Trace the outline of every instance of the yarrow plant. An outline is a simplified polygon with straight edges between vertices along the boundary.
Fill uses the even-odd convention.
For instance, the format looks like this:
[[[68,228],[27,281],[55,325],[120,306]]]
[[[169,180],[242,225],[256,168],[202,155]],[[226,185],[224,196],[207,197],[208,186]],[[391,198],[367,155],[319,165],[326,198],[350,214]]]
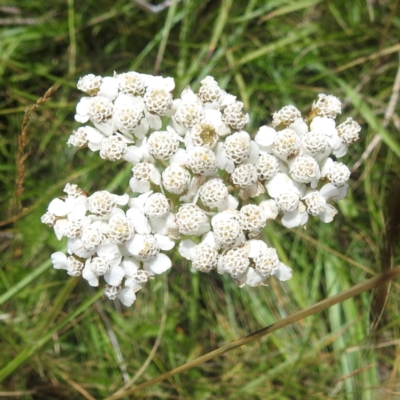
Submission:
[[[182,257],[190,260],[193,268],[206,274],[214,270],[221,274],[228,274],[239,287],[265,285],[272,276],[282,281],[290,279],[293,271],[280,261],[276,250],[259,238],[270,220],[281,216],[282,225],[289,228],[305,225],[311,215],[326,223],[331,222],[338,211],[332,204],[346,196],[350,171],[346,165],[338,161],[359,137],[360,125],[350,117],[337,126],[336,118],[341,112],[341,103],[335,96],[320,94],[305,119],[296,107],[289,105],[272,114],[272,126],[262,126],[253,137],[245,130],[250,118],[240,101],[220,88],[217,82],[210,75],[201,81],[197,93],[188,87],[175,100],[172,94],[175,84],[173,78],[156,77],[135,72],[129,72],[107,77],[87,75],[79,79],[77,88],[87,94],[77,104],[75,119],[83,125],[68,138],[67,145],[96,152],[106,161],[114,162],[123,160],[133,165],[127,194],[117,195],[104,190],[89,194],[74,184],[66,184],[64,197],[52,200],[41,221],[54,228],[57,238],[67,237],[67,254],[58,251],[51,256],[54,268],[66,270],[69,275],[83,277],[92,286],[98,286],[100,279],[105,281],[105,294],[111,299],[119,298],[126,307],[134,304],[136,293],[149,279],[170,269],[172,265],[169,253],[175,246]]]

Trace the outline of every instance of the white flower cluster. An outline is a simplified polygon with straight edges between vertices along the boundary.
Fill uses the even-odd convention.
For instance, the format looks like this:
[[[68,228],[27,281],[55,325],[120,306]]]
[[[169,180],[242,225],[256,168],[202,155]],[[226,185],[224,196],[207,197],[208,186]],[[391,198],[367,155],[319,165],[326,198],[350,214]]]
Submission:
[[[360,126],[350,118],[336,127],[335,118],[341,111],[341,102],[335,97],[321,94],[305,120],[294,106],[287,106],[273,114],[272,127],[262,126],[253,139],[245,129],[249,119],[240,101],[220,88],[217,82],[209,76],[202,80],[197,94],[187,87],[177,100],[172,97],[173,79],[130,72],[110,77],[87,75],[79,80],[77,88],[89,94],[78,102],[75,119],[81,123],[92,122],[76,130],[67,141],[68,145],[98,151],[102,158],[111,161],[123,160],[132,163],[132,176],[128,184],[133,195],[117,196],[103,190],[89,196],[75,185],[69,184],[65,187],[66,199],[53,199],[41,221],[53,227],[58,238],[67,237],[68,256],[59,252],[52,254],[53,266],[75,276],[81,275],[93,286],[98,286],[100,276],[104,277],[107,295],[111,300],[117,297],[127,306],[135,301],[135,294],[149,278],[166,271],[171,267],[171,260],[163,251],[171,250],[178,240],[180,255],[191,261],[193,268],[202,272],[228,273],[239,287],[265,285],[272,275],[282,281],[291,279],[292,270],[279,260],[276,250],[267,246],[260,238],[268,219],[275,219],[281,212],[283,225],[290,228],[306,224],[309,215],[318,216],[325,222],[331,222],[338,211],[329,203],[346,197],[350,172],[346,165],[335,160],[346,154],[348,148],[358,137]],[[251,200],[261,195],[258,202]]]

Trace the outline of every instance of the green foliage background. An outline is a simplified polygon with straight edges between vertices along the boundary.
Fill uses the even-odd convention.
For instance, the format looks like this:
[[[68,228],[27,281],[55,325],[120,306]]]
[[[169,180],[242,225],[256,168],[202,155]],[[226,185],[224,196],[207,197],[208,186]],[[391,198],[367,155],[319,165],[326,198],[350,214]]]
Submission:
[[[0,178],[1,182],[0,355],[0,397],[28,399],[98,399],[110,396],[130,380],[130,384],[140,383],[378,274],[388,263],[381,260],[387,214],[399,215],[400,201],[387,211],[387,202],[399,189],[400,123],[398,105],[387,115],[399,89],[394,82],[400,66],[400,1],[382,0],[329,1],[313,0],[183,0],[156,14],[150,14],[130,0],[52,0],[11,0],[0,6]],[[340,211],[333,224],[326,225],[313,219],[305,229],[289,231],[277,223],[268,223],[264,238],[278,249],[281,259],[294,269],[293,279],[282,284],[274,280],[268,288],[236,288],[228,278],[191,272],[185,260],[175,256],[173,268],[166,278],[158,277],[139,293],[136,303],[129,309],[103,298],[84,283],[50,267],[50,254],[63,248],[50,229],[39,221],[51,199],[60,195],[66,182],[74,182],[89,192],[106,188],[122,195],[131,172],[123,163],[104,163],[96,153],[68,148],[65,143],[70,133],[80,125],[73,120],[75,105],[82,94],[75,88],[78,77],[90,73],[106,75],[131,70],[175,77],[177,94],[189,84],[196,89],[199,80],[210,73],[227,91],[240,97],[251,116],[249,132],[271,122],[271,113],[287,104],[293,104],[306,114],[318,93],[335,94],[345,102],[340,122],[350,115],[362,125],[361,140],[352,147],[344,160],[351,168],[378,134],[383,139],[352,174],[349,197],[338,204]],[[393,283],[384,313],[376,329],[371,329],[369,314],[382,306],[369,292],[300,322],[126,398],[213,399],[395,399],[399,392],[399,341],[398,284]],[[51,100],[42,104],[30,115],[25,147],[18,157],[17,143],[25,111],[55,85]],[[18,201],[15,196],[17,175],[23,171],[23,192]]]

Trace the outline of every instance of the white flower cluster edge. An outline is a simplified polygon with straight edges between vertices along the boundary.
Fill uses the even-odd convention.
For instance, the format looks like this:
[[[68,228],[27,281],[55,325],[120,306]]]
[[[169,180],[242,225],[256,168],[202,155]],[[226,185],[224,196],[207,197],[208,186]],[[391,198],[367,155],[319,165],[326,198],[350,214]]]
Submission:
[[[180,255],[191,261],[193,269],[203,272],[228,273],[239,287],[265,285],[272,275],[282,281],[292,278],[292,270],[279,260],[276,250],[259,238],[269,219],[275,219],[280,213],[283,226],[290,228],[306,225],[309,216],[317,216],[324,222],[331,222],[338,211],[331,203],[346,197],[350,172],[348,167],[337,160],[346,154],[349,146],[358,139],[361,128],[351,117],[336,126],[336,117],[341,111],[341,103],[335,96],[320,94],[305,119],[294,105],[286,106],[273,114],[272,127],[261,126],[253,138],[245,129],[250,119],[240,101],[220,88],[214,78],[208,76],[201,81],[197,94],[187,87],[176,100],[172,94],[175,84],[173,78],[128,72],[108,77],[87,75],[79,79],[77,88],[88,94],[77,103],[75,119],[83,125],[69,137],[67,145],[98,151],[101,158],[110,161],[124,160],[132,165],[132,176],[129,182],[129,193],[120,196],[101,190],[90,195],[74,184],[67,184],[64,190],[66,196],[52,200],[41,221],[54,228],[57,238],[67,237],[67,254],[57,252],[51,255],[54,268],[66,270],[69,275],[83,277],[92,286],[98,286],[101,276],[106,283],[105,294],[111,299],[118,298],[126,306],[132,305],[136,298],[136,293],[149,279],[170,269],[173,263],[165,252],[172,250],[177,242]]]

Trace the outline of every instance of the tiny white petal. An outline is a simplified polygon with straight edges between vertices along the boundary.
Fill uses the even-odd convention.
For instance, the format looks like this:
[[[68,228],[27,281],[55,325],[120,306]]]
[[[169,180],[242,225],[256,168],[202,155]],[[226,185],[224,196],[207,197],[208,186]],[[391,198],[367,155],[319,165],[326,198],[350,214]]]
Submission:
[[[341,142],[339,146],[332,152],[336,157],[336,158],[340,158],[344,156],[347,152],[348,151],[348,147],[346,143]]]
[[[149,113],[146,113],[146,119],[148,122],[151,129],[156,130],[160,130],[162,126],[162,122],[160,117],[158,115],[154,115]]]
[[[249,267],[246,273],[246,285],[251,286],[249,287],[263,286],[267,286],[266,282],[268,279],[268,277],[263,276],[255,271],[253,267]]]
[[[282,223],[285,227],[290,228],[292,228],[306,224],[306,223],[308,219],[308,213],[306,212],[300,213],[299,211],[295,210],[296,211],[287,212],[282,218]]]
[[[129,252],[133,255],[137,256],[142,248],[143,247],[144,239],[142,235],[143,234],[136,234],[134,237],[125,242],[125,245]]]
[[[335,201],[339,201],[347,196],[348,184],[345,184],[339,187],[337,187],[330,183],[328,183],[321,188],[320,193],[326,200],[330,200],[331,199]]]
[[[148,219],[145,216],[139,209],[134,208],[130,208],[127,212],[126,214],[129,219],[130,219],[135,231],[140,234],[145,234],[150,233],[151,229]]]
[[[151,165],[151,170],[150,175],[149,175],[152,182],[157,185],[160,185],[161,179],[161,175],[159,171],[153,166],[155,165]]]
[[[274,219],[278,216],[279,210],[279,209],[275,201],[276,200],[269,199],[271,200],[265,200],[260,203],[259,206],[261,208],[265,218],[268,219]]]
[[[95,127],[102,133],[107,137],[111,135],[115,132],[116,132],[116,128],[112,118],[111,118],[104,122],[93,122]]]
[[[123,268],[119,266],[115,266],[108,272],[104,275],[104,278],[107,283],[113,286],[119,286],[121,283],[125,275],[124,268]]]
[[[127,278],[125,282],[125,286],[129,288],[134,293],[135,293],[142,288],[142,284],[138,282],[133,278]]]
[[[319,215],[320,218],[322,222],[328,223],[332,222],[335,216],[338,212],[336,209],[336,208],[329,204],[327,204],[325,208],[325,211]]]
[[[73,208],[73,203],[71,202],[67,203],[62,200],[58,198],[54,198],[50,203],[48,207],[48,212],[55,215],[56,216],[64,216],[68,214]]]
[[[144,263],[143,267],[144,269],[152,274],[160,274],[166,271],[171,268],[172,264],[170,258],[166,255],[160,252],[157,256],[150,260]]]
[[[124,269],[125,276],[129,278],[132,278],[138,270],[140,265],[140,261],[135,258],[131,257],[129,259],[125,258],[124,257],[124,261],[121,263],[121,267]]]
[[[300,136],[308,132],[308,127],[304,120],[301,118],[297,118],[292,124],[287,127],[293,130]]]
[[[154,236],[156,239],[159,246],[161,250],[165,250],[166,251],[170,250],[174,247],[175,243],[175,241],[174,241],[167,236],[159,234],[155,234]]]
[[[256,258],[259,254],[260,252],[263,248],[262,244],[266,245],[265,244],[263,241],[259,240],[250,240],[245,244],[247,244],[249,248],[248,253],[248,257],[251,258]]]
[[[94,274],[91,269],[89,264],[87,262],[82,272],[82,277],[87,280],[90,286],[97,287],[99,283],[97,275]]]
[[[113,195],[114,201],[115,199],[116,204],[120,205],[124,205],[128,204],[129,199],[129,195],[127,194],[125,194],[120,196],[116,195]]]
[[[133,192],[138,193],[144,193],[149,191],[151,187],[150,183],[148,181],[144,180],[138,180],[137,178],[133,177],[132,177],[129,182],[129,184]]]
[[[265,147],[272,146],[275,140],[277,132],[273,128],[266,126],[261,126],[254,139],[257,144]]]
[[[120,293],[117,296],[117,297],[124,305],[129,307],[130,306],[133,304],[136,299],[136,297],[135,292],[128,288],[124,289],[122,289]]]
[[[189,260],[191,260],[193,255],[193,250],[196,245],[192,240],[188,239],[185,239],[180,242],[178,250],[181,256]]]
[[[275,271],[275,276],[281,281],[285,281],[291,279],[292,275],[292,269],[287,266],[284,263],[280,262],[278,266],[278,268],[276,272]]]
[[[65,269],[65,271],[68,267],[67,262],[67,257],[64,253],[60,252],[56,252],[51,255],[51,259],[53,264],[53,267],[56,269]]]
[[[99,92],[96,94],[99,96],[107,97],[111,100],[113,100],[117,97],[119,84],[117,79],[113,77],[103,77]]]

